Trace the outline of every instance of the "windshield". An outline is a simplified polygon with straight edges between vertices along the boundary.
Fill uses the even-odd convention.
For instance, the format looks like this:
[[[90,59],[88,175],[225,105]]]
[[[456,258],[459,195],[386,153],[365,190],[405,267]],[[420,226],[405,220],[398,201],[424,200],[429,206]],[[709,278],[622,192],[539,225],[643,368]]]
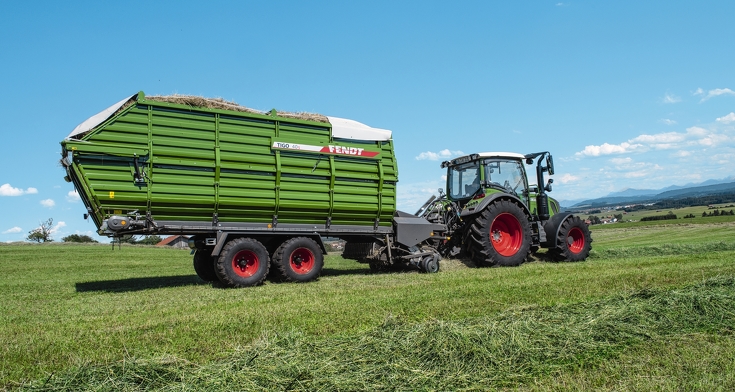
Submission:
[[[449,171],[448,176],[448,195],[450,199],[461,199],[471,197],[480,187],[480,169],[479,162],[476,161],[452,167]]]
[[[521,163],[517,161],[495,160],[488,160],[485,164],[485,180],[492,185],[492,184],[496,184],[515,194],[519,194],[526,188],[525,177]]]

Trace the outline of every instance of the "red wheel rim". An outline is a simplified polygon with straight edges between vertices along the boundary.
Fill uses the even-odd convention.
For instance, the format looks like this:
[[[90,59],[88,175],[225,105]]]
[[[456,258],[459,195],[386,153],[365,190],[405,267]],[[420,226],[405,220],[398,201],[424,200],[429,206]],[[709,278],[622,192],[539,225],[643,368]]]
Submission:
[[[506,257],[515,255],[519,250],[522,244],[523,239],[521,225],[518,219],[513,215],[509,213],[502,213],[495,218],[491,224],[489,236],[495,251],[501,255]]]
[[[232,259],[232,264],[233,270],[238,276],[243,277],[251,277],[258,271],[260,264],[258,256],[252,251],[248,250],[242,250],[237,252]]]
[[[298,274],[306,274],[310,272],[313,268],[315,263],[315,256],[309,249],[305,248],[298,248],[292,252],[289,259],[290,265],[293,271]]]
[[[581,253],[584,248],[585,244],[585,238],[584,234],[581,229],[577,227],[573,227],[568,233],[567,238],[567,246],[570,251],[575,254]]]

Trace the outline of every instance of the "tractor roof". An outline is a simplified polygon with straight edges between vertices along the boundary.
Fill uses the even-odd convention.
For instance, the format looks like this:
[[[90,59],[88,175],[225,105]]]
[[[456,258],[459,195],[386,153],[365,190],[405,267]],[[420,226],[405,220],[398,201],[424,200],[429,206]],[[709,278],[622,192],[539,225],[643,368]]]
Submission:
[[[522,160],[526,158],[523,154],[508,152],[481,152],[483,153],[478,153],[479,157],[486,158],[492,157],[503,158],[507,158],[520,159]]]
[[[451,166],[462,164],[469,162],[474,161],[480,158],[501,158],[519,160],[524,160],[526,157],[522,154],[507,152],[484,152],[480,153],[476,153],[463,156],[454,159],[450,161],[446,161],[442,162],[441,167],[444,168]]]

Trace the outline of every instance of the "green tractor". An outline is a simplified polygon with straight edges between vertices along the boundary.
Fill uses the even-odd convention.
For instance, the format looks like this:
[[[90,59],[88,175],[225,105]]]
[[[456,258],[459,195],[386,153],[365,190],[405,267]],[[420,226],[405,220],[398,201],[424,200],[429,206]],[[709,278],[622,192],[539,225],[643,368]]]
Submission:
[[[558,261],[583,261],[589,256],[592,239],[587,224],[577,216],[567,212],[560,212],[560,204],[546,194],[552,190],[553,178],[544,185],[544,174],[553,175],[554,171],[552,156],[548,151],[524,155],[515,153],[488,152],[468,155],[441,163],[441,167],[447,169],[447,193],[440,189],[438,198],[432,197],[416,214],[432,222],[446,225],[447,229],[444,237],[433,244],[443,256],[452,256],[462,253],[479,266],[516,266],[524,262],[530,254],[541,248],[548,248],[547,255]],[[529,184],[524,164],[531,165],[536,161],[536,184]]]

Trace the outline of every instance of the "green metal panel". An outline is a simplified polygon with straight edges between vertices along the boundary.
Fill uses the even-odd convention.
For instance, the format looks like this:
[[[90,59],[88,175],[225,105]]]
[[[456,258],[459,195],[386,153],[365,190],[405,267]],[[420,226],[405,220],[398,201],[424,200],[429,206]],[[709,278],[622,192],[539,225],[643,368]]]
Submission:
[[[282,117],[223,110],[199,108],[150,100],[140,93],[135,102],[83,136],[62,141],[64,151],[73,155],[68,172],[91,209],[98,227],[108,216],[138,212],[142,217],[149,213],[154,220],[179,221],[212,221],[215,213],[220,222],[271,223],[276,215],[278,222],[324,225],[330,217],[332,224],[375,226],[376,218],[381,226],[389,226],[396,207],[397,167],[391,141],[334,140],[330,124]],[[135,156],[146,182],[134,183]],[[374,157],[354,155],[361,152],[372,153]],[[274,147],[289,144],[288,148]]]

